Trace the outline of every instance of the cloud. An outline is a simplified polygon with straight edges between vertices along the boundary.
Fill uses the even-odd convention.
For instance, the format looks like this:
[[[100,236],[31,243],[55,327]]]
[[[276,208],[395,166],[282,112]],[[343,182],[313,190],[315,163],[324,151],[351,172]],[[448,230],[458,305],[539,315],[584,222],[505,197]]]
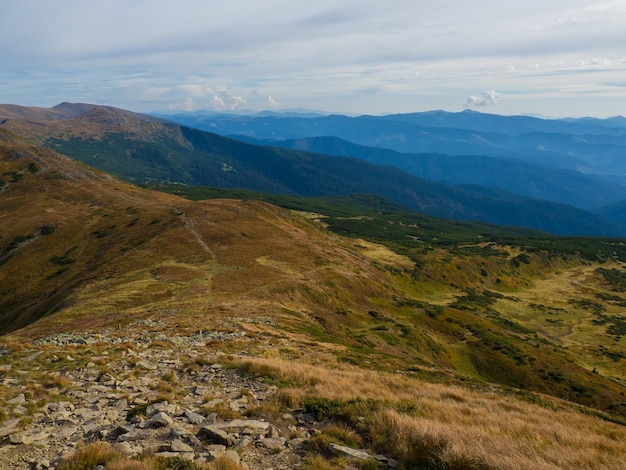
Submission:
[[[240,96],[232,96],[231,98],[230,109],[233,110],[241,109],[243,107],[247,105],[247,100],[244,98]]]
[[[280,107],[280,103],[277,102],[272,96],[268,96],[268,105],[270,109],[276,109]]]
[[[210,87],[206,85],[198,84],[194,84],[188,83],[190,84],[182,84],[177,87],[184,91],[189,95],[196,97],[202,97],[214,95],[215,91]]]
[[[500,95],[494,90],[484,90],[481,95],[472,95],[467,98],[465,105],[466,108],[488,106],[497,104],[500,100]]]
[[[183,102],[175,103],[169,105],[169,109],[171,110],[175,110],[190,111],[194,110],[196,106],[194,101],[191,97],[187,97]]]
[[[222,110],[226,108],[226,105],[223,99],[218,96],[214,96],[210,103],[212,108],[215,110]]]

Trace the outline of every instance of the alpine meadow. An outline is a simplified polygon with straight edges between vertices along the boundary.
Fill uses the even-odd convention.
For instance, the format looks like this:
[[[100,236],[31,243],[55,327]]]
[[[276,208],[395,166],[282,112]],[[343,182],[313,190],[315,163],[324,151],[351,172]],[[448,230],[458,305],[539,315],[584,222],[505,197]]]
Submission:
[[[0,468],[72,469],[177,469],[616,469],[625,468],[626,408],[626,190],[616,163],[626,147],[626,123],[622,120],[553,120],[472,112],[353,117],[281,114],[146,115],[108,106],[63,103],[50,109],[0,104]]]

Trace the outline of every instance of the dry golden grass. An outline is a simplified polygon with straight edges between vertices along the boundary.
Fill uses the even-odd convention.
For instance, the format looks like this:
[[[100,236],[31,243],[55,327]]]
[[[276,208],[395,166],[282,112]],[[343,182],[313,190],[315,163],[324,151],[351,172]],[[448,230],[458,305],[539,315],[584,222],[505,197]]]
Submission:
[[[189,470],[244,470],[244,467],[225,457],[220,457],[207,464],[198,464],[178,458],[161,458],[148,455],[143,455],[133,459],[123,456],[107,443],[98,441],[80,448],[72,455],[63,459],[55,468],[59,470],[92,470],[99,465],[103,465],[106,470],[165,470],[175,468],[183,468]]]
[[[241,365],[249,371],[295,384],[280,391],[279,397],[290,406],[300,406],[311,398],[334,400],[369,400],[371,410],[366,419],[366,430],[376,450],[388,453],[405,464],[420,463],[428,468],[467,469],[607,469],[626,468],[623,458],[626,451],[626,428],[580,412],[574,405],[546,397],[541,398],[547,406],[538,406],[501,393],[473,391],[457,386],[428,383],[397,374],[368,371],[341,364],[313,366],[274,359],[251,359]]]

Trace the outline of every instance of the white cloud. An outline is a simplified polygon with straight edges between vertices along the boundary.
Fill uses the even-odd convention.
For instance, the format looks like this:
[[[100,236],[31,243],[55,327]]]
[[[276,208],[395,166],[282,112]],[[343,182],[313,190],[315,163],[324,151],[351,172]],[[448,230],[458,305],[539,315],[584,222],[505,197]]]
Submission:
[[[195,109],[196,107],[194,100],[190,97],[187,97],[183,102],[175,103],[169,105],[169,109],[172,110],[191,111]]]
[[[500,99],[500,95],[494,90],[485,90],[479,95],[472,95],[467,98],[465,105],[466,108],[475,107],[480,107],[494,105],[498,103]]]
[[[218,96],[214,96],[210,103],[212,109],[217,110],[223,110],[226,108],[226,104],[222,98]]]
[[[240,96],[232,96],[231,99],[230,105],[230,109],[233,110],[241,109],[247,105],[247,100],[244,98]]]
[[[281,106],[272,96],[268,96],[268,105],[270,109],[277,109]]]
[[[215,92],[210,86],[201,84],[194,84],[190,83],[188,84],[184,84],[178,85],[178,88],[186,92],[188,95],[196,97],[203,97],[215,95]]]

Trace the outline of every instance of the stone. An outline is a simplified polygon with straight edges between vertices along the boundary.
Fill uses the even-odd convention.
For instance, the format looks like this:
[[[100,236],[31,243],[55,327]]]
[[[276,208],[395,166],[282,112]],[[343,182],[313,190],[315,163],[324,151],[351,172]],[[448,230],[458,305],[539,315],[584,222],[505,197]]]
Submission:
[[[278,451],[285,449],[286,439],[282,438],[262,438],[258,441],[265,447],[271,450]]]
[[[201,427],[199,431],[196,434],[196,438],[197,437],[201,440],[212,443],[219,444],[227,446],[231,446],[235,444],[235,438],[230,434],[219,428],[213,425]]]
[[[147,440],[153,435],[153,431],[146,429],[133,429],[127,433],[120,435],[117,439],[118,442],[122,442],[129,441],[133,442],[136,441]]]
[[[280,433],[277,427],[273,425],[270,425],[266,434],[265,435],[266,438],[274,439],[280,437]]]
[[[218,414],[215,412],[210,412],[206,417],[203,423],[204,424],[206,425],[213,424],[216,422]]]
[[[268,422],[256,420],[248,420],[234,419],[232,420],[217,424],[215,426],[222,429],[232,429],[247,428],[256,431],[266,431],[270,428],[270,423]]]
[[[15,428],[16,428],[20,421],[19,419],[11,419],[6,421],[0,425],[0,438],[3,438],[11,434]]]
[[[309,440],[304,438],[294,438],[289,440],[285,443],[290,447],[296,449],[303,447],[304,447]]]
[[[190,424],[199,424],[205,420],[205,417],[199,414],[189,410],[185,410],[184,412],[184,416],[186,417]]]
[[[167,451],[162,451],[164,452],[158,452],[153,454],[157,457],[164,458],[181,458],[185,460],[189,460],[190,461],[194,459],[195,455],[193,452],[180,453]]]
[[[78,431],[78,426],[66,425],[59,427],[56,431],[55,436],[61,438],[68,439],[75,435]]]
[[[122,399],[118,399],[113,405],[113,407],[119,410],[123,410],[127,408],[128,406],[128,400],[124,398],[120,398]]]
[[[163,412],[157,412],[151,417],[150,422],[153,427],[164,427],[169,426],[173,424],[173,420],[167,413]]]
[[[232,450],[227,450],[225,453],[225,457],[229,459],[238,465],[241,463],[241,459],[239,454],[236,451]]]
[[[19,433],[15,434],[11,434],[9,437],[9,441],[11,444],[18,445],[20,444],[29,445],[33,444],[33,440],[32,437],[24,433]]]
[[[370,454],[364,451],[350,448],[351,447],[342,446],[337,444],[331,443],[329,445],[329,449],[334,452],[341,455],[359,460],[367,460],[371,458]]]
[[[24,394],[22,393],[7,401],[6,403],[10,405],[21,405],[26,403],[26,399]]]
[[[157,366],[159,365],[145,361],[137,361],[136,363],[136,367],[142,368],[148,370],[155,370],[159,367]]]
[[[146,408],[146,416],[150,417],[159,412],[167,413],[167,414],[175,416],[179,415],[179,407],[166,401],[162,401],[164,402],[156,403],[151,405]]]
[[[130,442],[119,442],[121,443],[117,443],[113,444],[113,449],[118,452],[124,455],[129,456],[134,455],[137,453],[135,449]]]
[[[192,447],[186,444],[180,440],[174,440],[170,445],[170,450],[173,452],[193,452],[194,450]]]
[[[219,405],[224,403],[224,400],[220,398],[216,399],[213,399],[208,401],[203,405],[208,408],[212,408]]]

